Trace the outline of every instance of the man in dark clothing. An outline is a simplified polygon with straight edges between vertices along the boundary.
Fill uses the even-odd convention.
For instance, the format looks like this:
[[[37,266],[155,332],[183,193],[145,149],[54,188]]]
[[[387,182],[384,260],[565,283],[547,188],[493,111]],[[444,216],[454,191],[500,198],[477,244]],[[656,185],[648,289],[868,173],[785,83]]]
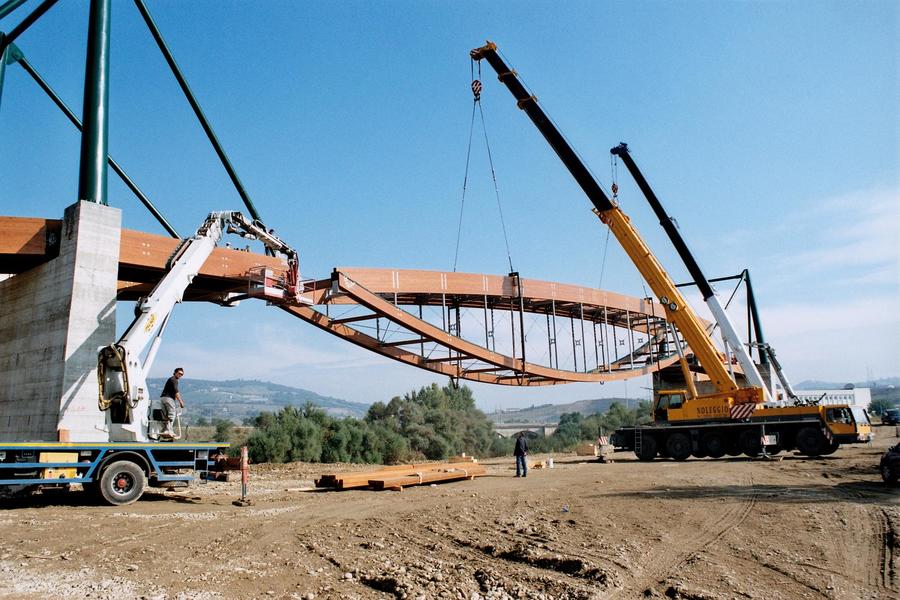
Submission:
[[[527,465],[526,458],[528,451],[527,440],[524,433],[520,432],[517,436],[514,452],[516,460],[516,477],[527,477]]]
[[[175,433],[173,429],[174,420],[176,415],[176,401],[183,409],[185,405],[179,391],[179,379],[184,375],[184,369],[179,367],[174,370],[173,376],[168,379],[165,384],[161,396],[161,401],[163,409],[163,414],[166,424],[160,435],[163,437],[174,437]]]

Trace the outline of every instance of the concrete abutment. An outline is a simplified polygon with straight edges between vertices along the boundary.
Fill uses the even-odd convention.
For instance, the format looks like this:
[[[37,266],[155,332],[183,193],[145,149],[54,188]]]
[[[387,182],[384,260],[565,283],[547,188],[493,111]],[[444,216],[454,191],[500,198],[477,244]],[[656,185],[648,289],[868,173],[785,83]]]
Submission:
[[[105,416],[97,407],[98,391],[96,376],[97,349],[115,340],[115,314],[121,228],[121,210],[83,200],[66,209],[61,233],[59,255],[50,261],[0,282],[0,439],[7,441],[106,441]]]

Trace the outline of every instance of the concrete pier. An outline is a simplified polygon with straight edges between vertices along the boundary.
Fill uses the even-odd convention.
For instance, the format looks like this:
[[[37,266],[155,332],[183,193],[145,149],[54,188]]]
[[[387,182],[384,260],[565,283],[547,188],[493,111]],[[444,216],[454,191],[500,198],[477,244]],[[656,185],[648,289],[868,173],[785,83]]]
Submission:
[[[115,316],[121,225],[121,210],[81,200],[66,209],[59,241],[59,255],[53,260],[0,282],[0,439],[7,441],[106,441],[105,416],[97,407],[98,391],[96,376],[97,349],[115,340]]]

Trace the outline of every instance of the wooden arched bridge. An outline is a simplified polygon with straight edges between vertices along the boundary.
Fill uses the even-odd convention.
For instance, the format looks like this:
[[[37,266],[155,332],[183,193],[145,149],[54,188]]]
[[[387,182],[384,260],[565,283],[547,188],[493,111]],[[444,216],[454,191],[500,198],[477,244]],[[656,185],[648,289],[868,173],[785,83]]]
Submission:
[[[388,269],[336,268],[329,278],[306,281],[304,296],[309,305],[276,304],[285,311],[328,332],[381,355],[453,378],[513,386],[549,385],[576,382],[606,382],[650,373],[677,362],[676,342],[684,348],[684,341],[674,338],[660,305],[649,298],[636,298],[596,289],[521,278],[515,273],[506,276]],[[282,259],[229,248],[217,248],[185,294],[185,299],[227,303],[246,296],[250,274],[259,268],[284,269]],[[148,293],[161,276],[179,240],[123,229],[120,243],[119,300],[131,300]],[[58,220],[0,217],[0,273],[19,273],[53,258],[62,223]]]

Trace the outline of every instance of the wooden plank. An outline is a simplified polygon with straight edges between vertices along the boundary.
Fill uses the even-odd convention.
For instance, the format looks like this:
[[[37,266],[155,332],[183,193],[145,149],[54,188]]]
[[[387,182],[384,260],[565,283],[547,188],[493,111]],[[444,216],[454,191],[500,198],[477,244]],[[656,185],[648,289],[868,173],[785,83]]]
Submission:
[[[490,296],[507,298],[517,296],[513,278],[505,276],[452,272],[350,267],[338,267],[337,270],[374,293],[433,294]],[[664,310],[657,304],[651,309],[652,299],[642,299],[593,288],[522,278],[521,283],[521,295],[530,299],[619,308],[633,312],[664,315]]]
[[[120,267],[125,267],[155,270],[162,270],[180,242],[173,238],[131,230],[123,229],[120,244]],[[198,276],[237,280],[244,280],[250,270],[254,267],[264,266],[276,269],[287,269],[285,259],[229,248],[216,248],[200,269]]]
[[[44,256],[47,251],[48,235],[55,235],[58,241],[61,228],[61,221],[37,218],[13,217],[0,217],[0,255],[9,255]]]
[[[401,478],[414,477],[419,478],[414,473],[421,473],[425,477],[430,477],[452,473],[458,476],[452,478],[466,478],[486,474],[486,469],[481,465],[468,462],[457,462],[453,463],[443,463],[409,464],[383,467],[376,470],[329,474],[325,474],[315,481],[316,488],[351,489],[369,487],[372,481],[383,481]]]

